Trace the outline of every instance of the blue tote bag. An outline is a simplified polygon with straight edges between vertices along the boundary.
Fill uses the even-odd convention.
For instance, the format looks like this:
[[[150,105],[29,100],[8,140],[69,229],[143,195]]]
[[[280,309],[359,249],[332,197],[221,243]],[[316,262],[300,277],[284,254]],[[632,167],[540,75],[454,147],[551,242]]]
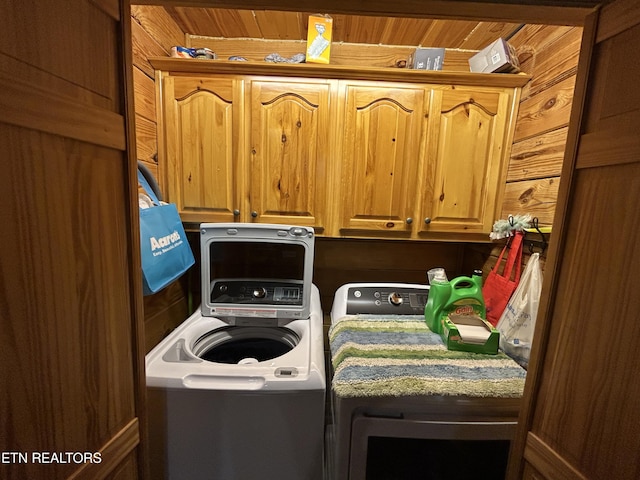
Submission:
[[[195,260],[175,204],[161,204],[154,192],[140,170],[138,170],[138,180],[155,205],[149,208],[140,208],[140,235],[143,282],[143,290],[145,295],[156,293],[177,279],[183,274],[194,264]]]

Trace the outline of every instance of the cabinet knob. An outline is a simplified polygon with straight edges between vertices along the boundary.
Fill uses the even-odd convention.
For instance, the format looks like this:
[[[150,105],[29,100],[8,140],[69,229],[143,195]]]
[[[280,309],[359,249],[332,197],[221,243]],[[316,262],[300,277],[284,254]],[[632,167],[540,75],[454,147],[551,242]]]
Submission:
[[[233,215],[237,217],[238,216],[240,215],[240,210],[236,209],[233,210]]]
[[[409,217],[406,219],[406,223],[408,224],[412,224],[413,220],[411,217]]]
[[[258,214],[257,211],[252,211],[251,214],[252,217],[255,218],[259,215]]]
[[[430,224],[431,223],[431,219],[430,217],[426,217],[424,220],[425,225],[426,224]]]

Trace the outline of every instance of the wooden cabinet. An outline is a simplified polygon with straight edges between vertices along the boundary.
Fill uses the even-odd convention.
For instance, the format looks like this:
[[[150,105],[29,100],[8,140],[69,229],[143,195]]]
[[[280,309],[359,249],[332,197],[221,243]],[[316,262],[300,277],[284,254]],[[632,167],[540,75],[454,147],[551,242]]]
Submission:
[[[513,133],[514,111],[519,95],[508,89],[449,86],[432,90],[432,107],[429,112],[429,125],[425,169],[421,177],[421,183],[424,188],[421,215],[417,224],[419,237],[430,237],[478,234],[485,235],[491,231],[501,200],[504,183],[503,172],[508,156],[508,150]]]
[[[241,150],[243,107],[242,82],[232,77],[222,76],[167,76],[161,78],[163,111],[160,119],[159,158],[163,189],[168,200],[175,203],[184,222],[233,222],[238,215],[241,201],[240,180],[240,156]]]
[[[343,98],[343,120],[341,153],[336,164],[337,174],[335,180],[340,189],[339,201],[340,211],[338,228],[341,235],[352,233],[377,235],[391,233],[398,236],[410,237],[411,233],[424,141],[426,102],[428,91],[422,85],[402,84],[375,84],[363,82],[341,82],[340,93]]]
[[[328,204],[327,189],[327,164],[331,156],[332,145],[330,131],[330,119],[329,110],[332,87],[330,81],[277,78],[262,78],[248,81],[250,92],[250,153],[248,173],[249,186],[248,193],[251,221],[266,223],[285,223],[315,227],[317,234],[324,231]]]
[[[331,86],[329,81],[279,78],[244,78],[232,76],[192,75],[161,75],[163,107],[159,159],[168,201],[175,202],[184,223],[229,222],[289,223],[315,227],[319,233],[323,232],[326,213],[327,162],[331,145],[329,131],[330,124],[329,109]]]
[[[503,170],[513,129],[514,110],[519,94],[512,89],[401,84],[379,84],[347,82],[339,89],[344,98],[344,125],[338,175],[336,179],[341,189],[340,202],[339,231],[341,235],[354,235],[433,239],[485,239],[494,222],[504,183]]]
[[[487,241],[501,200],[520,87],[529,79],[526,75],[491,75],[394,70],[386,73],[394,81],[385,81],[385,72],[299,65],[236,65],[231,62],[191,62],[179,59],[153,59],[160,81],[162,138],[159,142],[160,169],[170,202],[175,202],[185,223],[242,221],[310,225],[320,234],[332,237],[362,237],[468,241]]]

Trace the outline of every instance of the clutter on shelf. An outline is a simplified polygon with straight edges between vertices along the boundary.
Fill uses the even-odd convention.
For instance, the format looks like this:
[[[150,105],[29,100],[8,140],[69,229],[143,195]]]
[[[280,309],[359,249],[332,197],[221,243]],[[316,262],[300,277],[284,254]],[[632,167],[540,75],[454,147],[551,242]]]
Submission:
[[[505,39],[500,38],[480,51],[469,59],[470,72],[489,73],[518,73],[520,70],[520,64],[514,47],[508,43]]]
[[[181,46],[173,46],[171,49],[171,57],[176,58],[185,58],[208,59],[217,59],[216,53],[208,48],[189,48]]]
[[[306,58],[304,53],[299,53],[292,56],[288,58],[283,57],[277,53],[272,53],[265,56],[264,61],[271,63],[305,63]]]
[[[309,15],[308,24],[308,32],[306,56],[307,62],[314,63],[329,64],[333,24],[333,20],[331,16],[324,14]]]
[[[410,55],[408,63],[409,67],[414,69],[429,70],[433,70],[437,71],[442,70],[445,53],[445,48],[421,48],[419,47]]]

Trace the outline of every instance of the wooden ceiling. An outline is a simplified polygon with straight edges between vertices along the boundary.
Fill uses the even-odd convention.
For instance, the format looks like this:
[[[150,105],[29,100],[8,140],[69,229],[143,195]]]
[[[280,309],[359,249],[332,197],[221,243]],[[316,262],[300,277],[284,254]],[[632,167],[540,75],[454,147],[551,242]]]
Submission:
[[[417,46],[478,50],[500,37],[508,37],[522,26],[518,23],[465,21],[461,20],[446,20],[334,14],[333,42]],[[187,7],[156,7],[164,8],[184,32],[193,35],[222,38],[245,38],[275,40],[306,40],[309,12],[296,12],[269,10],[247,10]]]
[[[499,37],[508,37],[523,24],[582,25],[587,14],[611,0],[224,0],[134,0],[134,4],[155,5],[166,10],[186,34],[223,38],[247,38],[281,40],[306,40],[307,20],[310,13],[330,13],[334,19],[334,38],[335,42],[435,47],[477,50]]]
[[[218,38],[242,38],[276,40],[306,40],[309,13],[318,13],[315,6],[319,3],[326,6],[334,21],[333,42],[434,47],[470,50],[479,50],[499,37],[508,38],[525,23],[578,24],[588,10],[609,0],[475,0],[471,2],[455,0],[422,0],[417,4],[413,2],[414,11],[406,3],[396,2],[389,6],[384,15],[374,13],[384,9],[385,2],[368,1],[328,0],[321,2],[314,0],[272,0],[268,2],[261,0],[217,0],[213,2],[209,0],[143,0],[138,3],[162,5],[154,8],[164,8],[186,34]],[[217,8],[207,8],[215,4]]]

